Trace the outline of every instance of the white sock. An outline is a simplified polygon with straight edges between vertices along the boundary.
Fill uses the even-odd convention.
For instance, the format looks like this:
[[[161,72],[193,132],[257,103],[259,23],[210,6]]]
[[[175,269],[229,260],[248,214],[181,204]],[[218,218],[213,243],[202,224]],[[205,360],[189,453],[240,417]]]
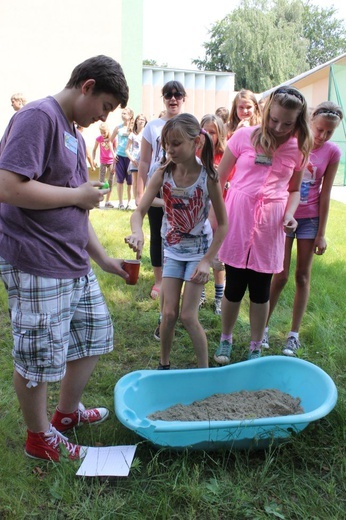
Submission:
[[[287,336],[287,338],[292,337],[293,337],[298,340],[299,338],[299,332],[296,332],[290,331]]]

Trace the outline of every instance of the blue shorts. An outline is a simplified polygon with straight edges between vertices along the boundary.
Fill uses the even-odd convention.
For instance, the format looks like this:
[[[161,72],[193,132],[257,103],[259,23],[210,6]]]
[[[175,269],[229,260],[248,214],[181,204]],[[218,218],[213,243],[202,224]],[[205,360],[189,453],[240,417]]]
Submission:
[[[296,231],[292,233],[287,234],[287,237],[299,239],[315,239],[318,230],[319,224],[319,217],[314,217],[312,218],[300,218],[296,219],[298,224]]]
[[[186,261],[176,260],[168,257],[164,257],[163,268],[163,272],[162,274],[163,278],[167,278],[167,277],[180,279],[186,281],[190,281],[191,277],[193,274],[196,268],[200,261]]]
[[[92,356],[104,354],[113,350],[113,325],[95,275],[92,270],[84,277],[73,279],[59,279],[39,277],[17,270],[0,257],[0,275],[7,289],[12,326],[12,332],[14,344],[12,353],[15,369],[22,377],[34,383],[59,381],[65,376],[66,362]]]

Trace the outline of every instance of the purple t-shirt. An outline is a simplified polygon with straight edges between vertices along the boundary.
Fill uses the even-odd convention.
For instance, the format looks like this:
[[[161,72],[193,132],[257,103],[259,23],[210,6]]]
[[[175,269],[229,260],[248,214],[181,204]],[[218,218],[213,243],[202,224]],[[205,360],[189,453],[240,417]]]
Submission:
[[[75,278],[86,275],[90,269],[89,257],[85,249],[88,242],[88,212],[75,206],[46,210],[30,210],[3,203],[0,206],[0,255],[16,268],[34,275],[57,278]],[[75,188],[88,180],[85,144],[79,132],[72,129],[60,106],[52,96],[28,104],[13,116],[2,139],[0,147],[0,169],[11,171],[37,181],[52,185]]]

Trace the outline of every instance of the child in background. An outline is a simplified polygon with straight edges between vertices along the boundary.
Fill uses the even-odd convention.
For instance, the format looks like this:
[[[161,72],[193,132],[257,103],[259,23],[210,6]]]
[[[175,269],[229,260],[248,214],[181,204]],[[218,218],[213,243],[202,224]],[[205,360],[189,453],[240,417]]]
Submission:
[[[206,114],[201,121],[201,128],[205,130],[212,139],[214,152],[214,167],[216,171],[224,153],[226,142],[225,138],[224,123],[218,116],[211,114]],[[223,263],[219,261],[217,255],[213,260],[212,264],[214,279],[215,296],[214,303],[214,308],[215,314],[220,315],[221,313],[221,303],[224,287],[224,267]],[[206,302],[206,292],[204,287],[201,295],[199,307],[200,309]],[[200,158],[200,150],[199,148],[197,155]]]
[[[88,164],[92,171],[95,171],[96,168],[92,157],[92,152],[91,154],[90,149],[86,144],[86,156]],[[84,129],[85,128],[80,125],[76,124],[76,127],[78,131],[82,134],[83,134]]]
[[[137,252],[137,257],[141,256],[144,240],[142,227],[144,217],[158,192],[162,190],[164,209],[162,232],[164,255],[162,290],[162,320],[160,328],[161,354],[158,369],[167,371],[170,367],[170,353],[174,335],[175,326],[178,318],[182,287],[185,282],[181,305],[180,318],[192,341],[197,358],[197,365],[201,368],[208,368],[208,350],[206,334],[198,319],[198,308],[201,292],[209,277],[210,267],[227,231],[227,218],[218,177],[213,164],[213,145],[210,137],[200,126],[197,119],[189,114],[182,114],[169,119],[162,130],[161,142],[169,157],[168,161],[154,173],[136,210],[131,217],[132,234],[125,239],[130,248]],[[213,205],[216,217],[217,224],[213,235],[208,218],[210,200]],[[201,160],[197,160],[196,155],[197,150],[202,143]]]
[[[277,303],[281,293],[288,280],[289,276],[292,248],[295,237],[297,240],[297,259],[295,277],[296,290],[294,299],[291,329],[287,336],[287,340],[282,352],[286,356],[295,356],[300,345],[299,336],[299,329],[309,300],[311,272],[314,255],[324,255],[327,246],[325,235],[328,217],[331,191],[341,156],[341,151],[338,146],[330,141],[331,137],[343,118],[343,114],[340,107],[331,101],[327,101],[318,105],[312,112],[310,119],[310,126],[314,139],[314,144],[310,156],[308,165],[304,170],[300,202],[295,215],[298,225],[294,233],[287,234],[285,241],[285,251],[284,270],[273,277],[270,292],[270,307],[268,319],[261,347],[269,348],[268,329],[268,323]]]
[[[110,202],[110,198],[112,190],[114,179],[114,169],[113,171],[114,155],[113,145],[110,137],[111,137],[109,128],[106,123],[101,123],[99,127],[100,135],[96,138],[95,143],[92,154],[93,160],[95,164],[96,153],[98,148],[100,148],[100,164],[99,181],[104,184],[107,174],[107,178],[109,186],[109,190],[106,196],[105,208],[114,208],[114,205]]]
[[[261,115],[256,97],[252,91],[244,89],[241,89],[235,97],[233,101],[228,123],[226,125],[225,129],[227,137],[227,141],[234,133],[234,132],[240,128],[248,126],[253,126],[259,124],[261,120]],[[224,188],[223,197],[226,199],[231,180],[234,174],[234,167],[230,173]]]
[[[125,208],[123,201],[124,182],[126,179],[127,187],[127,204],[126,209],[130,209],[132,186],[132,176],[128,169],[130,161],[126,153],[126,150],[128,138],[133,129],[134,119],[134,112],[129,107],[123,109],[121,114],[122,122],[120,125],[116,126],[111,136],[112,144],[116,138],[117,140],[117,145],[116,145],[114,166],[116,175],[117,187],[117,192],[120,210],[124,210]]]
[[[253,126],[260,123],[261,115],[256,97],[252,91],[245,89],[241,89],[236,95],[233,101],[228,123],[226,125],[226,135],[228,140],[232,136],[237,129],[246,126]]]
[[[303,171],[303,165],[307,162],[312,145],[312,138],[308,124],[307,107],[305,99],[298,90],[290,87],[281,87],[272,92],[265,106],[263,119],[260,126],[239,128],[229,141],[218,169],[221,185],[225,183],[230,171],[237,165],[225,203],[228,215],[229,227],[228,232],[219,252],[219,259],[225,263],[226,283],[222,304],[222,333],[219,346],[214,356],[215,361],[221,365],[229,363],[233,340],[232,335],[243,297],[248,287],[250,296],[250,321],[251,339],[248,357],[253,360],[261,355],[261,345],[269,308],[269,293],[272,274],[281,272],[283,267],[285,233],[293,232],[297,225],[294,215],[299,203],[299,192]]]
[[[11,96],[11,105],[15,112],[19,111],[26,103],[26,99],[23,93],[16,93]]]
[[[267,96],[263,96],[259,99],[258,103],[259,111],[260,111],[260,115],[262,116],[264,109],[265,104],[267,100]]]
[[[139,162],[141,144],[143,129],[147,123],[147,119],[144,114],[139,114],[135,119],[133,129],[128,138],[126,150],[127,157],[130,159],[130,162],[128,170],[132,175],[132,179],[133,191],[134,197],[136,197],[137,191],[137,181]]]
[[[225,107],[218,107],[220,108],[216,109],[215,114],[217,116],[221,119],[224,125],[226,125],[228,121],[229,117],[229,110]]]

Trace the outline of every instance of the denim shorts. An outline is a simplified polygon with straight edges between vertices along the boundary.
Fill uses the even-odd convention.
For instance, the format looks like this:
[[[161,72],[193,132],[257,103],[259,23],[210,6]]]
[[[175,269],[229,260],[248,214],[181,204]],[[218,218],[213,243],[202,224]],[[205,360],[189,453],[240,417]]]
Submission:
[[[314,217],[312,218],[300,218],[296,219],[298,224],[296,231],[292,233],[287,234],[287,237],[301,239],[315,239],[318,230],[319,224],[319,217]]]
[[[91,269],[87,276],[74,279],[59,279],[39,277],[17,270],[0,257],[0,275],[7,289],[12,326],[14,367],[16,371],[24,378],[34,383],[59,381],[65,376],[66,362],[90,356],[96,356],[113,350],[113,325],[95,275]]]
[[[176,260],[168,257],[164,257],[163,268],[163,272],[162,274],[163,278],[167,278],[167,277],[180,279],[186,281],[190,281],[191,277],[193,274],[196,268],[200,261],[188,261]]]

